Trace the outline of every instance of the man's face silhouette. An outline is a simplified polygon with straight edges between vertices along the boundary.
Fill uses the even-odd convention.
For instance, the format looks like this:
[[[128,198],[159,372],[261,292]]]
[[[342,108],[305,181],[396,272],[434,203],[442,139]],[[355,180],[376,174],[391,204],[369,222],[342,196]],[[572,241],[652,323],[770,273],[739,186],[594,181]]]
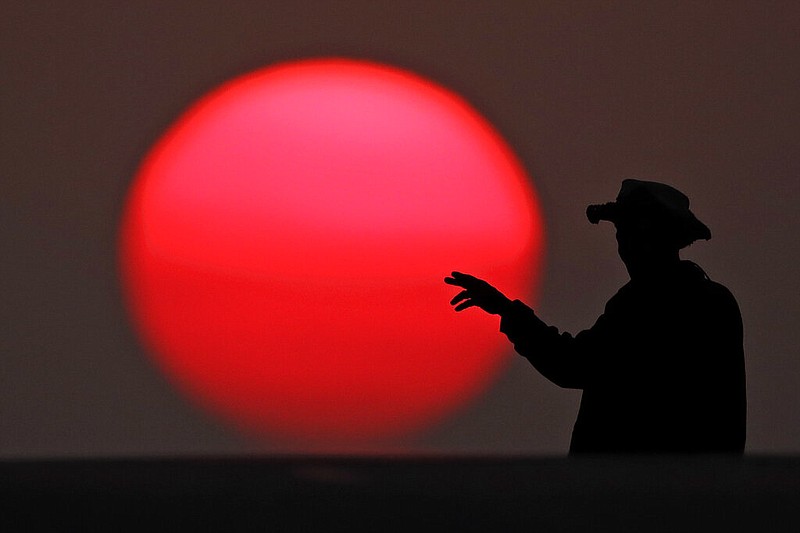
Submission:
[[[622,222],[616,224],[616,235],[619,255],[626,267],[631,279],[641,278],[658,272],[678,258],[678,248],[670,243],[665,230],[649,220],[642,219]]]

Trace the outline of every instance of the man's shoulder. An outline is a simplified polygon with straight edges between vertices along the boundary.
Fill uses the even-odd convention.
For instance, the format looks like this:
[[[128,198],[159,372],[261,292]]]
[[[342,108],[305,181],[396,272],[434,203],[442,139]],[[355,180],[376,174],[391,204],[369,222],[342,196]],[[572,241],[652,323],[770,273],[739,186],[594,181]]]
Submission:
[[[673,281],[661,288],[668,291],[678,299],[697,298],[716,301],[722,303],[737,305],[735,298],[730,290],[723,284],[711,279],[703,268],[691,261],[683,260],[681,264],[680,273]],[[628,281],[607,301],[606,308],[618,306],[629,300],[637,298],[637,294],[648,291],[636,286],[632,281]]]
[[[684,260],[682,263],[684,267],[694,279],[694,281],[704,288],[709,295],[723,300],[735,301],[733,294],[726,286],[719,282],[712,279],[700,266],[693,262]]]
[[[723,284],[710,278],[699,266],[693,263],[686,261],[692,265],[702,273],[702,279],[696,279],[697,286],[701,289],[692,291],[697,299],[695,303],[699,308],[705,308],[707,312],[721,312],[730,316],[740,316],[740,312],[738,302],[730,289]]]
[[[720,283],[709,280],[707,291],[709,300],[713,301],[718,307],[723,307],[735,311],[736,314],[739,314],[739,306],[737,301],[732,292],[727,287]]]

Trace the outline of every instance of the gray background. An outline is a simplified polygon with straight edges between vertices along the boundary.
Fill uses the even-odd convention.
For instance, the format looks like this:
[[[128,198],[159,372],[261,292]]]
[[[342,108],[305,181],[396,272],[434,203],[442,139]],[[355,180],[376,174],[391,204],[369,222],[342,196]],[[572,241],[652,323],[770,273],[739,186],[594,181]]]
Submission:
[[[696,244],[684,252],[735,293],[744,316],[749,400],[748,453],[781,454],[800,451],[799,316],[800,292],[798,221],[800,154],[800,8],[796,2],[554,2],[226,1],[140,1],[130,2],[3,2],[0,20],[0,238],[2,257],[0,396],[0,453],[3,457],[292,453],[304,450],[244,438],[199,412],[177,394],[150,363],[128,326],[118,286],[115,259],[117,226],[126,190],[145,151],[188,104],[226,79],[281,60],[333,55],[376,60],[411,69],[463,95],[496,126],[520,156],[540,193],[547,225],[546,267],[538,311],[545,320],[571,332],[589,327],[627,275],[616,254],[612,226],[587,224],[584,206],[613,199],[623,177],[668,181],[689,195],[695,212],[713,230],[713,240]],[[565,454],[580,394],[559,389],[542,378],[523,360],[517,357],[492,389],[439,426],[391,449],[432,453]]]

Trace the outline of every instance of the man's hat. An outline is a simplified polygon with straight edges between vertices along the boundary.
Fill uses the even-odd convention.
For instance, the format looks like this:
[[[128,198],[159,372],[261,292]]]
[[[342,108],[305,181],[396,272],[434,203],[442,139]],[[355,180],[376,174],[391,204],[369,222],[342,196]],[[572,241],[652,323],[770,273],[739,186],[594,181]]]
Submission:
[[[650,220],[669,232],[674,237],[680,249],[699,239],[707,240],[711,238],[711,233],[708,227],[697,219],[690,210],[688,197],[676,189],[666,184],[632,179],[625,179],[615,202],[588,206],[586,214],[591,223],[596,224],[601,220],[612,221],[616,226],[631,221]]]

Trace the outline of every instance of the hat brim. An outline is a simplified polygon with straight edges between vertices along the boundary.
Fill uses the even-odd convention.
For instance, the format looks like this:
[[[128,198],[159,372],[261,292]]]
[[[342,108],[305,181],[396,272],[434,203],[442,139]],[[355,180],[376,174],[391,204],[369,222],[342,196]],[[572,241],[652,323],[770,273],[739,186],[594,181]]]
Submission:
[[[666,209],[658,214],[657,218],[675,234],[675,239],[680,249],[698,240],[709,240],[711,236],[710,229],[703,223],[689,210],[676,211]],[[611,222],[618,225],[626,220],[636,219],[637,215],[643,217],[642,213],[629,212],[626,214],[618,202],[610,202],[603,204],[595,204],[587,206],[586,215],[591,224],[597,224],[602,220]]]

